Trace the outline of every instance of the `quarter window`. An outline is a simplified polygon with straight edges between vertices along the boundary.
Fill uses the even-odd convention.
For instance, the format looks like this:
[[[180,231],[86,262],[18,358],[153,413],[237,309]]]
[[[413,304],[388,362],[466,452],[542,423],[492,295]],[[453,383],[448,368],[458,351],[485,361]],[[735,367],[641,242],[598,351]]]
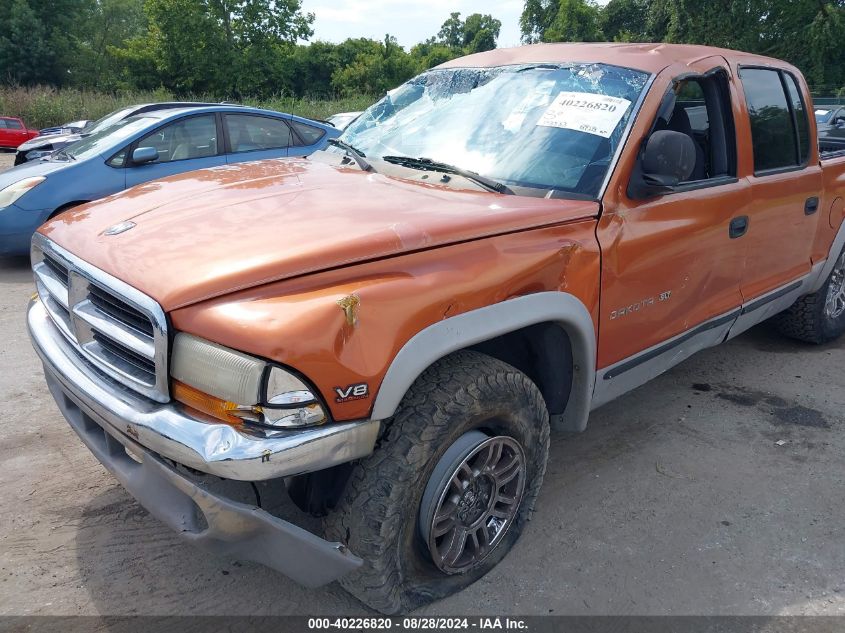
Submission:
[[[245,115],[230,115],[226,114],[224,119],[232,153],[286,148],[290,146],[292,137],[290,129],[285,121],[278,119],[263,116]]]
[[[119,168],[124,167],[126,163],[127,149],[123,149],[123,150],[114,155],[108,162],[107,164],[112,167]]]
[[[315,144],[325,135],[325,131],[319,128],[302,123],[296,120],[292,121],[292,125],[302,140],[302,143],[294,143],[297,145],[309,146]]]
[[[797,167],[804,163],[809,152],[808,128],[805,109],[794,81],[791,76],[776,70],[752,68],[743,68],[740,73],[750,117],[755,173]],[[788,96],[790,85],[795,94]]]

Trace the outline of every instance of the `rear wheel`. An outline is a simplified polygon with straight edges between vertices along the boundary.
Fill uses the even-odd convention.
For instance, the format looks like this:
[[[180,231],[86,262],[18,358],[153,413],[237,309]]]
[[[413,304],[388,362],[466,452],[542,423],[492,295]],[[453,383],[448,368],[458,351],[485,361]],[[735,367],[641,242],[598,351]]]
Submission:
[[[387,614],[410,610],[463,589],[491,570],[509,552],[530,516],[545,472],[549,440],[548,414],[540,391],[524,374],[502,362],[475,352],[458,352],[428,369],[409,390],[374,454],[356,465],[337,508],[325,519],[325,537],[345,543],[351,551],[364,559],[364,567],[340,580],[344,588],[370,607]]]
[[[780,331],[787,336],[810,343],[821,344],[837,338],[845,332],[845,251],[843,251],[825,283],[817,292],[801,298],[788,310],[775,317],[775,323]]]

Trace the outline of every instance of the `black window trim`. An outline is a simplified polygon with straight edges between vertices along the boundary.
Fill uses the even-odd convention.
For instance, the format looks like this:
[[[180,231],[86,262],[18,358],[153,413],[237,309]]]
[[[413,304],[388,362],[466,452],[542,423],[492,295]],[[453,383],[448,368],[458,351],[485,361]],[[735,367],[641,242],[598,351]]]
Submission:
[[[722,175],[706,179],[693,181],[684,182],[674,187],[672,192],[666,195],[681,193],[720,186],[725,186],[739,182],[739,178],[735,175]]]
[[[223,133],[225,155],[238,155],[256,152],[273,151],[281,149],[285,149],[290,150],[294,145],[290,144],[285,148],[272,148],[266,149],[260,148],[236,152],[232,151],[227,127],[224,120],[225,116],[248,116],[266,118],[275,121],[280,121],[287,125],[288,129],[291,134],[291,141],[295,138],[299,138],[290,122],[287,118],[275,116],[266,113],[248,112],[238,112],[222,111],[220,117]]]
[[[798,78],[791,72],[786,70],[782,70],[782,81],[786,86],[787,76],[791,78],[795,89],[805,114],[807,129],[807,156],[804,160],[804,167],[809,166],[812,143],[810,137],[810,122],[811,110],[805,100],[801,89],[801,85]],[[794,105],[789,98],[789,104],[793,117],[797,144],[796,149],[798,153],[798,158],[801,159],[800,136],[797,121],[797,113],[794,109]],[[789,96],[788,85],[785,93]]]
[[[781,72],[779,75],[782,88],[787,99],[787,102],[793,127],[795,146],[795,161],[798,166],[802,162],[800,136],[798,129],[798,121],[793,102],[789,90],[785,73]]]
[[[145,134],[140,138],[123,147],[110,156],[106,161],[107,166],[116,169],[125,169],[139,166],[132,161],[132,154],[138,147],[140,142],[157,131],[169,125],[192,118],[212,115],[215,119],[215,126],[217,134],[217,146],[216,153],[210,156],[198,158],[208,158],[226,155],[220,152],[221,146],[220,132],[221,128],[219,112],[200,112],[198,113],[192,113],[166,122],[153,129]],[[116,166],[109,164],[113,159],[124,150],[128,151],[123,166]],[[165,163],[154,161],[143,164],[162,164],[182,162],[188,160],[197,160],[198,156],[184,159],[170,160]]]
[[[804,108],[805,114],[809,118],[809,113],[799,81],[792,72],[777,66],[753,65],[738,65],[738,74],[746,104],[748,110],[748,101],[742,76],[743,69],[763,70],[777,73],[783,90],[793,124],[793,139],[795,144],[796,162],[800,160],[800,139],[797,126],[797,117],[786,85],[784,75],[789,75],[794,79],[799,98]],[[753,177],[762,177],[800,171],[810,166],[810,158],[812,151],[808,150],[806,159],[802,162],[798,162],[794,165],[790,165],[762,170],[753,169]],[[752,168],[754,160],[753,132],[751,145],[752,155]],[[812,148],[812,139],[808,138],[809,147]],[[808,121],[808,136],[810,130],[809,119]],[[749,132],[750,128],[750,112],[749,115]]]

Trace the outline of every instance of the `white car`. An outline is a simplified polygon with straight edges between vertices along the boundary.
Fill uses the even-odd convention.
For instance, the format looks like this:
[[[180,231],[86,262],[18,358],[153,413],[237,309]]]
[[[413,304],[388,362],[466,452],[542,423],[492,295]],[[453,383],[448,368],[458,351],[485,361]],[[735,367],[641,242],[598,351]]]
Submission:
[[[363,112],[357,111],[359,112],[346,112],[333,115],[327,119],[327,122],[331,124],[339,130],[344,130]]]

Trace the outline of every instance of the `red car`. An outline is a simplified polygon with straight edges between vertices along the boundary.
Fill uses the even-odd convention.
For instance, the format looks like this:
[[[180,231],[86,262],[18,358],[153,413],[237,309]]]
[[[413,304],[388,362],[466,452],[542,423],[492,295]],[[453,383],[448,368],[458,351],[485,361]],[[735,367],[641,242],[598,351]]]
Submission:
[[[0,117],[0,148],[6,148],[15,149],[21,144],[39,135],[39,131],[28,129],[21,119],[9,117]]]

